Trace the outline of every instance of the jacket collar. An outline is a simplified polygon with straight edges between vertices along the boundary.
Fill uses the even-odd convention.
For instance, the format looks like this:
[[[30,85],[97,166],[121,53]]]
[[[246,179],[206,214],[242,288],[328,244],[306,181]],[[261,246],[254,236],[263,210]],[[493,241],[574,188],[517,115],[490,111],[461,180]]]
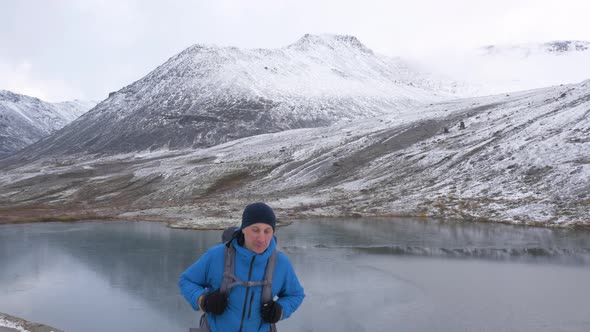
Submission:
[[[276,248],[276,243],[273,235],[273,237],[267,249],[262,253],[258,254],[250,250],[245,247],[239,245],[237,240],[232,241],[232,244],[234,247],[238,256],[244,259],[251,260],[256,255],[255,263],[265,263],[274,251]]]

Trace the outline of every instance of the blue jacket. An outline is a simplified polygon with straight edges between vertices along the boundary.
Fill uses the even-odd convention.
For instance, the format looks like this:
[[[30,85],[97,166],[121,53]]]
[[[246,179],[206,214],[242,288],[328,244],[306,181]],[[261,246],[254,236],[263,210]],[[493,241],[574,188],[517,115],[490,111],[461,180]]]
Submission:
[[[232,288],[228,300],[228,306],[222,315],[207,314],[207,318],[212,332],[238,332],[243,318],[243,332],[267,332],[270,328],[270,324],[263,321],[261,317],[261,300],[262,286],[251,286],[247,300],[246,298],[246,287],[239,285]],[[216,290],[221,287],[224,265],[224,243],[211,248],[195,263],[183,272],[178,283],[182,294],[195,310],[199,312],[198,299],[202,294]],[[305,295],[292,266],[287,256],[279,252],[273,277],[272,288],[273,298],[278,295],[278,301],[283,309],[282,319],[288,318],[301,304]],[[273,237],[267,250],[261,254],[257,254],[239,245],[236,240],[231,242],[236,250],[235,267],[235,274],[240,280],[247,281],[251,263],[252,267],[250,281],[263,281],[267,261],[276,247],[276,243]]]

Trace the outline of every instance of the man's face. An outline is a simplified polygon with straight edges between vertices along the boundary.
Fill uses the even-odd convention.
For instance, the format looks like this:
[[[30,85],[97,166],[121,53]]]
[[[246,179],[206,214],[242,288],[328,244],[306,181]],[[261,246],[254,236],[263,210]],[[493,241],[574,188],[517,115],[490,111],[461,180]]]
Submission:
[[[263,223],[255,223],[241,230],[244,234],[245,244],[246,248],[258,254],[263,253],[268,247],[273,236],[273,230],[271,226],[267,224]]]

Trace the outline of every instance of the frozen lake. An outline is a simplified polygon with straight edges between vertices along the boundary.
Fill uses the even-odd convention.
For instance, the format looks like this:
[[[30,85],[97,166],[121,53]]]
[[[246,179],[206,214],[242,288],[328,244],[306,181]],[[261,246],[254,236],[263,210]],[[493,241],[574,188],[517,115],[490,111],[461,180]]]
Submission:
[[[288,320],[278,323],[279,331],[459,331],[590,331],[590,282],[590,233],[586,231],[558,230],[492,224],[442,223],[432,220],[395,219],[355,220],[317,219],[297,222],[278,231],[279,246],[291,258],[307,296],[301,308]],[[220,241],[221,231],[191,231],[170,229],[159,223],[137,222],[84,222],[70,223],[0,225],[0,311],[70,331],[186,331],[197,324],[199,313],[194,312],[179,294],[176,284],[180,273],[191,264],[209,247]]]

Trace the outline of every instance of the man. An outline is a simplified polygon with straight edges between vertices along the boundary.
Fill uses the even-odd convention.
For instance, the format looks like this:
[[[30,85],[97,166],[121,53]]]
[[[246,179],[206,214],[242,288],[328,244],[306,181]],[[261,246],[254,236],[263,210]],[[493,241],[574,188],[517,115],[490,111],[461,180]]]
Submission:
[[[201,320],[201,331],[224,332],[271,332],[272,325],[283,319],[288,318],[301,304],[305,295],[289,259],[281,251],[275,254],[276,242],[274,237],[276,218],[272,209],[264,203],[254,203],[247,206],[243,212],[241,225],[229,242],[211,248],[180,276],[179,285],[182,294],[195,310],[206,313]],[[227,271],[226,260],[230,265],[233,259],[233,271]],[[274,270],[266,267],[274,264]],[[265,286],[268,290],[263,297]],[[273,283],[264,281],[269,278]],[[226,279],[224,283],[224,268]],[[270,278],[268,273],[273,273]]]

